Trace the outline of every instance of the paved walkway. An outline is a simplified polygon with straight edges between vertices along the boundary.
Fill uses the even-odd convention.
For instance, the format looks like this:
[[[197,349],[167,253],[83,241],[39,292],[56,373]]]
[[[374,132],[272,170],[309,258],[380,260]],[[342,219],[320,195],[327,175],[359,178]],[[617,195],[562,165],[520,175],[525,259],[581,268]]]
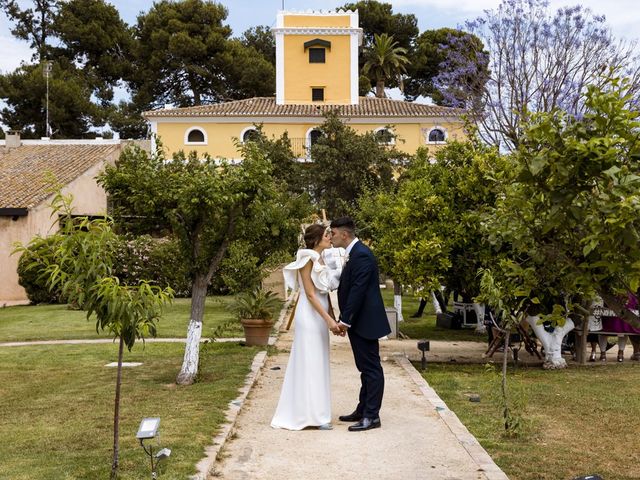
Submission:
[[[351,350],[347,338],[332,337],[331,353],[332,392],[334,427],[332,431],[305,430],[298,432],[272,429],[269,425],[278,400],[294,329],[281,334],[276,344],[282,352],[267,359],[261,374],[242,405],[234,427],[235,432],[225,444],[209,480],[272,479],[276,480],[302,479],[355,479],[503,480],[508,479],[473,437],[426,383],[401,352],[403,347],[416,349],[415,341],[382,341],[386,386],[381,416],[382,428],[366,432],[347,432],[348,425],[337,420],[338,415],[352,412],[359,389],[359,375],[354,364]]]

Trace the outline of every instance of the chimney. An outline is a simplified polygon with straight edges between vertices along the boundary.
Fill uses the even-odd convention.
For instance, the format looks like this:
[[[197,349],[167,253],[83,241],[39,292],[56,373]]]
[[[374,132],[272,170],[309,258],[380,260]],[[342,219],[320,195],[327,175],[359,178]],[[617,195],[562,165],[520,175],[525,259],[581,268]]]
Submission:
[[[20,130],[8,130],[5,139],[5,149],[8,150],[21,146]]]

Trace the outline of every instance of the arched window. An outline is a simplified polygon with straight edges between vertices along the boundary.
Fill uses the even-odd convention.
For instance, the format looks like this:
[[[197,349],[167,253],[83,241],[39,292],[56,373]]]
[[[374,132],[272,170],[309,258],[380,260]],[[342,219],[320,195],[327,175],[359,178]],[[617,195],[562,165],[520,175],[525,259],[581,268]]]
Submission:
[[[395,145],[395,136],[392,130],[386,127],[381,127],[374,130],[374,134],[379,144],[388,145]]]
[[[203,128],[197,127],[192,127],[186,131],[185,136],[184,143],[187,145],[207,145],[207,137],[205,132]]]
[[[306,138],[306,148],[309,149],[315,144],[316,144],[319,138],[323,136],[323,132],[318,128],[316,127],[312,127],[307,131]]]
[[[259,134],[257,129],[255,127],[251,126],[244,129],[241,134],[241,139],[243,143],[245,143],[251,141],[255,141],[259,138]]]
[[[446,133],[444,129],[440,127],[436,127],[432,129],[431,129],[428,134],[428,143],[440,143],[445,142],[446,138]]]

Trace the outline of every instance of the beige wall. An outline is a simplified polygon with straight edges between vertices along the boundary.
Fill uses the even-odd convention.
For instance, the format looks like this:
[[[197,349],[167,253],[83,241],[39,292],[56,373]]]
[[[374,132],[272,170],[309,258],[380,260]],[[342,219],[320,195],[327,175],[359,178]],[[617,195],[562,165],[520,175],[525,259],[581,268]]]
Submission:
[[[195,151],[200,155],[208,152],[211,156],[237,160],[240,156],[234,143],[234,137],[239,139],[244,129],[262,123],[265,134],[269,137],[273,136],[279,137],[286,131],[291,139],[305,139],[309,130],[320,125],[323,119],[318,119],[318,123],[270,123],[268,118],[256,118],[255,122],[231,123],[196,122],[191,123],[183,122],[158,122],[157,127],[157,134],[163,145],[168,156],[175,152],[182,150],[186,152]],[[428,131],[437,126],[445,129],[449,140],[464,140],[463,122],[439,121],[435,120],[431,122],[404,123],[391,124],[392,129],[398,137],[396,146],[401,151],[412,154],[421,146],[425,146],[434,151],[443,146],[438,144],[429,144],[426,140]],[[205,132],[207,139],[207,145],[189,145],[184,142],[185,134],[191,127],[198,127]],[[372,131],[388,125],[371,121],[360,123],[354,121],[347,122],[349,126],[358,132]]]
[[[351,83],[350,72],[351,56],[350,47],[351,37],[347,35],[333,35],[320,36],[324,40],[330,40],[331,48],[326,50],[326,63],[309,63],[308,50],[304,50],[304,43],[317,38],[317,35],[291,35],[284,38],[285,57],[284,66],[284,80],[285,104],[309,104],[313,103],[338,104],[351,104]],[[312,88],[324,88],[324,102],[312,102]]]
[[[36,207],[30,209],[28,215],[24,217],[20,217],[15,221],[10,217],[0,217],[0,307],[7,303],[27,300],[26,292],[18,283],[17,266],[20,255],[11,255],[16,242],[26,244],[36,235],[46,236],[54,232],[57,227],[53,225],[55,219],[51,217],[52,210],[49,206],[53,197],[49,198]],[[62,189],[64,194],[72,194],[74,198],[74,214],[98,215],[106,213],[106,193],[96,182],[95,177],[103,169],[104,163],[99,163]],[[114,156],[110,161],[116,161]]]

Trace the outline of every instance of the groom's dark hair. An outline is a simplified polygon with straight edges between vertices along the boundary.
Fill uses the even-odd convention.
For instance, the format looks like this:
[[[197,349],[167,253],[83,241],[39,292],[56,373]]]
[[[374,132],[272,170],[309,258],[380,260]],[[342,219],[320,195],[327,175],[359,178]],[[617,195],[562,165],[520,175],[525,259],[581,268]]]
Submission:
[[[355,236],[355,223],[351,217],[346,216],[342,217],[336,219],[331,222],[330,228],[338,228],[346,230],[350,233],[351,236]]]

